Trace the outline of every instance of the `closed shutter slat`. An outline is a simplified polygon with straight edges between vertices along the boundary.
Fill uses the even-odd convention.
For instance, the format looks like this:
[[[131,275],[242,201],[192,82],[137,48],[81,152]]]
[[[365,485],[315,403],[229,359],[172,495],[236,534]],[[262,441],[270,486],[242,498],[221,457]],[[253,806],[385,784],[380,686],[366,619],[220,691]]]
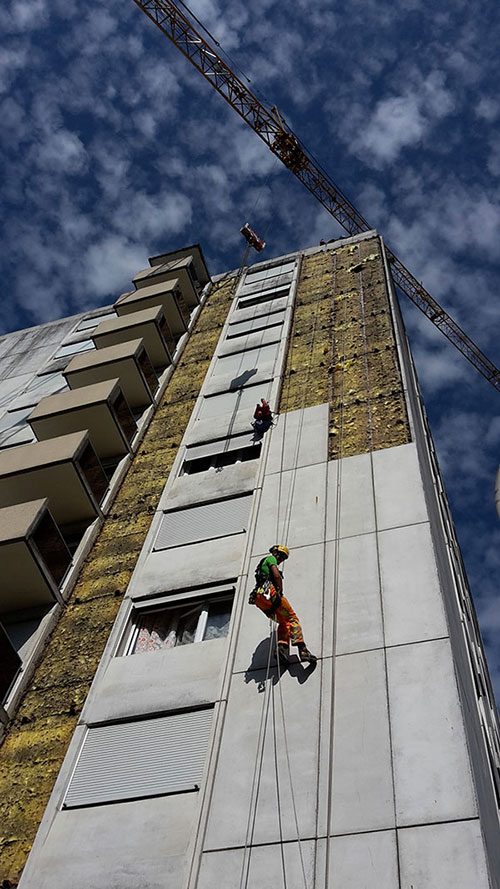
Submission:
[[[64,805],[68,808],[192,789],[201,781],[210,732],[213,709],[89,729],[74,773],[67,792]]]
[[[192,508],[164,514],[154,547],[157,550],[240,533],[247,529],[252,495],[200,505]]]

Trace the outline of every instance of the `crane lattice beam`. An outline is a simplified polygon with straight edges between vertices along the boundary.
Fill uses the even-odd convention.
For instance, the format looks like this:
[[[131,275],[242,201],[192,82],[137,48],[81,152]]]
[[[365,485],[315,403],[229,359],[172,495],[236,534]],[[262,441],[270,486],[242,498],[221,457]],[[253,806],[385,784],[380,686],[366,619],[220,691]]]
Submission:
[[[188,17],[178,9],[171,0],[133,0],[143,11],[178,48],[285,165],[306,187],[351,236],[372,228],[329,177],[305,152],[296,136],[280,115],[276,107],[268,109],[230,68],[217,52],[194,27]],[[394,282],[496,389],[500,391],[500,372],[497,368],[401,262],[390,249],[386,248]]]

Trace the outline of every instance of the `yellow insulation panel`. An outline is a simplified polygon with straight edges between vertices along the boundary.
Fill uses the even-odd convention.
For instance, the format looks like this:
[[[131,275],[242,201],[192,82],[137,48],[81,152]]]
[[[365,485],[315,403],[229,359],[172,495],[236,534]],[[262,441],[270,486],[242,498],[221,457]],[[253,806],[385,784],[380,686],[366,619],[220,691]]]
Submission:
[[[304,257],[299,280],[296,305],[280,402],[280,411],[294,410],[329,401],[330,406],[330,459],[353,455],[409,442],[410,434],[401,374],[389,304],[379,240],[375,237],[333,250]]]
[[[0,748],[0,880],[10,880],[16,885],[26,860],[94,675],[158,503],[212,356],[233,297],[231,279],[215,287],[201,311],[192,335],[170,381],[97,539],[83,566],[69,602],[47,644],[28,688]]]

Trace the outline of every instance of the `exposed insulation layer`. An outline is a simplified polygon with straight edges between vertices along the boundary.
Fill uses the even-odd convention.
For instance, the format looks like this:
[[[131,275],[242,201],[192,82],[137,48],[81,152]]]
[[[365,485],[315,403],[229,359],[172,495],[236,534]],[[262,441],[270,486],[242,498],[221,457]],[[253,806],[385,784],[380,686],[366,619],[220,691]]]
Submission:
[[[295,410],[329,401],[330,405],[330,459],[353,455],[405,443],[410,440],[409,426],[378,237],[303,258],[295,312],[279,411]]]
[[[195,328],[136,455],[95,544],[85,562],[71,598],[46,647],[15,718],[4,738],[0,753],[0,880],[10,879],[15,885],[23,868],[107,640],[184,433],[232,300],[231,281],[226,281],[213,290],[197,320]]]

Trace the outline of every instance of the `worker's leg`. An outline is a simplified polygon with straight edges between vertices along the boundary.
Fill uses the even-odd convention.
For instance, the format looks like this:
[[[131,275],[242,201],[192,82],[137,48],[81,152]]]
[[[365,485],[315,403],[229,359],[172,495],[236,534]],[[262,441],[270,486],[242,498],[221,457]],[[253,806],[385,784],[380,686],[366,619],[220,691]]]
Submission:
[[[283,598],[281,603],[281,607],[277,610],[276,617],[278,621],[278,643],[286,646],[287,653],[289,640],[298,647],[299,655],[301,661],[307,661],[312,663],[316,663],[316,657],[310,652],[305,644],[301,626],[296,614],[287,599]]]
[[[301,626],[297,616],[289,602],[284,596],[281,601],[281,604],[276,613],[276,618],[278,622],[278,641],[286,643],[291,641],[293,645],[299,645],[304,642]]]

